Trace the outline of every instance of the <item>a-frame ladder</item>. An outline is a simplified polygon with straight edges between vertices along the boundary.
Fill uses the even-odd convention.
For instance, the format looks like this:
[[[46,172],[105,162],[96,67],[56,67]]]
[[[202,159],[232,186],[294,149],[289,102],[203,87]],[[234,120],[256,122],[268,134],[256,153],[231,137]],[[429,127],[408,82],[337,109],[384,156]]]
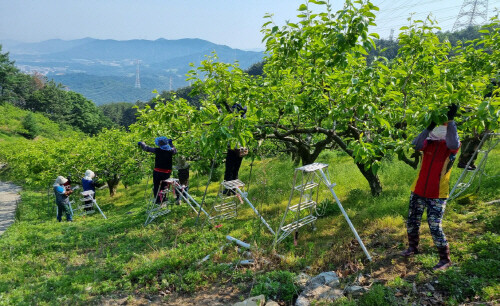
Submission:
[[[241,190],[245,185],[241,180],[238,179],[234,180],[221,182],[221,187],[219,191],[218,198],[213,208],[215,212],[211,218],[214,219],[224,219],[236,217],[237,213],[238,203],[240,199],[248,204],[266,227],[270,231],[272,235],[276,235],[274,231],[263,217],[254,206],[248,198],[247,193]]]
[[[298,233],[299,228],[309,224],[313,226],[318,217],[316,211],[320,184],[324,183],[331,193],[354,235],[368,259],[371,261],[371,257],[344,209],[337,196],[333,188],[336,184],[330,182],[328,175],[324,172],[328,173],[328,165],[321,163],[313,163],[295,169],[293,184],[288,204],[281,222],[275,236],[275,245],[280,242],[288,236],[293,233],[295,238]],[[293,202],[294,197],[298,193],[300,194],[298,203]],[[300,182],[297,181],[300,175]],[[293,217],[287,219],[287,216]],[[314,199],[314,194],[317,197]],[[287,222],[291,223],[285,224]]]
[[[95,192],[91,190],[87,190],[80,193],[82,197],[80,200],[81,204],[79,205],[80,215],[84,215],[93,214],[95,211],[94,207],[96,207],[104,218],[104,219],[108,219],[107,218],[100,208],[96,201],[94,197],[95,196]]]
[[[150,223],[155,219],[159,217],[167,214],[171,211],[168,206],[168,200],[169,196],[174,190],[172,179],[169,179],[161,181],[156,195],[153,194],[148,203],[146,210],[147,218],[144,224],[144,227]],[[158,196],[160,199],[160,203],[156,203],[156,199]]]
[[[448,201],[450,201],[458,197],[467,189],[471,186],[476,176],[479,175],[479,180],[481,179],[481,175],[485,173],[485,169],[489,153],[500,143],[500,133],[486,133],[481,140],[481,141],[473,155],[471,157],[449,194]],[[474,170],[468,170],[470,165],[472,165],[475,157],[481,155],[479,162]]]

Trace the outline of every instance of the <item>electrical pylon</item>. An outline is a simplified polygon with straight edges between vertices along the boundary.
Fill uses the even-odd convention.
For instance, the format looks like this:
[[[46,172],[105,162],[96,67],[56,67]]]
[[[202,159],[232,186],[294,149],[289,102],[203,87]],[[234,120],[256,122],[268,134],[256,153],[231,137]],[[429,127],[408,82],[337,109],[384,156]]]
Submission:
[[[140,79],[140,60],[136,60],[136,75],[135,88],[141,88]]]
[[[461,8],[453,27],[452,31],[454,31],[472,26],[482,25],[486,23],[488,19],[488,0],[464,0]]]

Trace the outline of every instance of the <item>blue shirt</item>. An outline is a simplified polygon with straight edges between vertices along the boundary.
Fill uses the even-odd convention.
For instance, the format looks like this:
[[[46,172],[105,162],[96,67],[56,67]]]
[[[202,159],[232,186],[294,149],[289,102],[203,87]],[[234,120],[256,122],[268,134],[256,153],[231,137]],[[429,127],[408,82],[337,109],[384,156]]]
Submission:
[[[82,186],[84,191],[86,191],[91,190],[95,192],[95,186],[93,180],[88,180],[84,178],[82,180]]]
[[[65,205],[69,204],[69,196],[65,194],[65,190],[64,186],[54,186],[54,191],[56,199],[56,204],[61,205]]]

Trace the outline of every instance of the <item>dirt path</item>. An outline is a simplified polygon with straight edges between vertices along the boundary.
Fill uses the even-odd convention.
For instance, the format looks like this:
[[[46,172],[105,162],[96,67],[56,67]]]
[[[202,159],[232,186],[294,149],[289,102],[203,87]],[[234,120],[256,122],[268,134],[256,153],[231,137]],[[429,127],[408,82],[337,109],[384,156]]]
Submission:
[[[21,190],[21,188],[11,183],[5,182],[0,182],[0,237],[12,223],[14,223],[15,216],[16,204],[20,199],[20,195],[18,194]],[[0,164],[0,169],[4,166]]]

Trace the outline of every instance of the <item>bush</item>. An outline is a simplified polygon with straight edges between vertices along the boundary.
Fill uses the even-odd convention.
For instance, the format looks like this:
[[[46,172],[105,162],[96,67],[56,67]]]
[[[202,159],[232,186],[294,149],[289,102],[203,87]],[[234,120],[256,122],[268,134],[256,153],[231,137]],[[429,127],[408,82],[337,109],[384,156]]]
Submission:
[[[264,295],[268,298],[272,299],[276,301],[282,301],[291,302],[298,294],[297,287],[294,283],[295,274],[291,272],[287,271],[272,271],[257,277],[256,284],[251,291],[252,296],[260,295]]]
[[[396,300],[393,293],[391,289],[385,287],[379,284],[377,284],[372,287],[372,289],[365,294],[359,299],[358,304],[359,305],[373,306],[377,306],[396,305]]]
[[[22,122],[22,127],[26,130],[25,137],[29,139],[33,139],[40,134],[40,128],[35,117],[33,113],[29,112],[24,118]]]

